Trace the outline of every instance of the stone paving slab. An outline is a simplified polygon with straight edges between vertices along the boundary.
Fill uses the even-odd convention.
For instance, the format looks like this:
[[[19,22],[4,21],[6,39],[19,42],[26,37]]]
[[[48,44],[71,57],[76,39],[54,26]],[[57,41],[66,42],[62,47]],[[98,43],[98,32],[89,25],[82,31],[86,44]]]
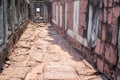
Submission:
[[[30,70],[30,68],[28,67],[8,67],[10,68],[6,68],[2,73],[2,75],[7,75],[7,77],[12,78],[23,78],[23,80],[26,76],[26,75]]]
[[[44,80],[79,80],[79,77],[76,73],[74,69],[74,68],[71,67],[66,65],[63,65],[57,62],[52,62],[48,63],[45,67],[44,72]]]
[[[36,49],[34,49],[31,51],[30,56],[31,60],[42,63],[43,62],[44,54],[44,53],[39,50],[35,48]]]
[[[28,73],[25,79],[26,80],[42,80],[43,67],[43,64],[39,64],[38,66],[32,68],[34,69],[30,70],[32,71]]]

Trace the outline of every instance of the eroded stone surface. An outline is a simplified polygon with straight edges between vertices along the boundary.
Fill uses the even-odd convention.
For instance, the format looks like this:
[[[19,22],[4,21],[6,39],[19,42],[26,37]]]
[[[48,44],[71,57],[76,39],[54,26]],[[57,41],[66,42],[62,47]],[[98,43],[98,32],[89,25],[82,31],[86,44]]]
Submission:
[[[9,57],[9,59],[4,67],[4,69],[1,74],[0,76],[0,80],[102,80],[102,79],[101,75],[95,75],[96,71],[97,72],[85,59],[68,44],[65,39],[54,30],[54,28],[50,27],[51,28],[47,27],[51,24],[45,23],[29,23],[26,30],[25,31],[19,40],[16,44],[13,51]]]
[[[6,76],[7,74],[7,77],[12,78],[23,78],[24,79],[27,73],[28,71],[29,73],[30,68],[28,67],[8,67],[10,68],[6,68],[3,72],[3,73],[1,74]]]
[[[79,80],[79,77],[76,73],[74,69],[75,68],[73,68],[69,66],[63,65],[57,62],[51,62],[47,64],[46,65],[44,71],[44,80]]]

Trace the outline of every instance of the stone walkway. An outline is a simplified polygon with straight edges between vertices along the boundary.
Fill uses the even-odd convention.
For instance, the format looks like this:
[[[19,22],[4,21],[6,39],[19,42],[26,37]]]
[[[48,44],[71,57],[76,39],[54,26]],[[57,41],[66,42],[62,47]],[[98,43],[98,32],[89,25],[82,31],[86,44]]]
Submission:
[[[23,34],[20,39],[15,46],[14,49],[9,57],[9,59],[6,63],[4,67],[4,69],[0,76],[0,80],[108,80],[104,78],[104,79],[99,75],[95,75],[96,71],[95,70],[83,57],[79,55],[79,53],[74,50],[65,40],[62,36],[61,36],[47,23],[39,23],[41,24],[35,23],[29,23],[27,27],[27,28]]]

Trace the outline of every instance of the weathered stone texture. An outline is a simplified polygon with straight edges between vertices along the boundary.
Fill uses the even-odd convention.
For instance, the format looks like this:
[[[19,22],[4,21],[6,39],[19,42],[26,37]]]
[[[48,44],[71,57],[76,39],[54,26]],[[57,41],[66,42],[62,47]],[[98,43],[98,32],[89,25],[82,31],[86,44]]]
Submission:
[[[57,30],[65,36],[70,44],[77,49],[82,52],[83,52],[83,55],[91,62],[98,66],[97,67],[99,71],[105,74],[110,78],[115,78],[112,73],[114,73],[116,68],[117,69],[119,70],[117,66],[120,66],[118,57],[119,55],[118,50],[119,52],[117,44],[120,42],[118,39],[119,29],[118,31],[119,24],[118,19],[120,15],[120,1],[118,0],[105,0],[99,1],[99,3],[98,5],[96,0],[90,0],[88,4],[88,0],[77,0],[81,2],[79,2],[79,16],[78,28],[77,27],[76,25],[74,28],[74,2],[76,1],[70,0],[65,0],[65,2],[62,2],[63,3],[68,4],[67,17],[67,30],[65,30],[60,31],[59,25],[53,22],[53,26],[56,27]],[[90,27],[91,27],[89,23],[89,16],[91,13],[90,9],[90,5],[94,5],[94,7],[92,7],[94,11],[95,14],[95,12],[97,9],[94,8],[97,6],[99,6],[98,11],[99,18],[98,22],[98,32],[97,36],[98,35],[96,40],[95,47],[87,47],[83,44],[85,44],[85,38],[88,42],[88,33],[89,31],[89,34],[91,29],[91,36],[93,37],[92,30],[92,28],[89,28]],[[73,31],[73,34],[72,32],[68,34],[69,33],[62,33],[65,31],[67,32],[69,30]],[[52,6],[56,6],[58,4],[53,4],[56,3],[56,0],[54,0]],[[88,46],[92,46],[92,40],[88,43]],[[78,29],[78,31],[78,35],[75,31],[74,33],[74,29]],[[93,21],[92,25],[97,24],[97,23],[93,23],[95,22]],[[65,16],[61,18],[63,19],[67,16]],[[66,27],[63,25],[65,24],[64,22],[62,27]],[[58,3],[61,3],[61,2],[62,1],[58,1]],[[97,15],[93,14],[93,16],[95,16]],[[119,80],[119,76],[118,75],[118,80]],[[53,17],[56,16],[55,14]],[[93,33],[95,31],[94,29]],[[91,54],[94,53],[94,55]],[[79,35],[80,37],[77,36]],[[89,60],[94,60],[92,61]],[[59,4],[58,6],[60,6]],[[54,11],[56,11],[55,9]],[[58,13],[60,13],[59,11]],[[64,11],[63,13],[65,13]],[[94,34],[96,34],[95,32]],[[84,41],[83,39],[84,37]]]

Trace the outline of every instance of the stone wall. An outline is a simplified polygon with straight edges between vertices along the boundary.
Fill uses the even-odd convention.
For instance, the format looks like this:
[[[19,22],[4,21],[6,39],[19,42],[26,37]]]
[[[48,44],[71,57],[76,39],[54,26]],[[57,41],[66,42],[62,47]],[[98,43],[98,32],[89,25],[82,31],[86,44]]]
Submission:
[[[52,3],[48,0],[49,1],[44,0],[42,1],[34,0],[30,0],[30,6],[29,4],[30,14],[29,12],[30,16],[30,19],[35,22],[51,22],[51,16],[52,12],[51,14],[52,10]],[[37,10],[38,10],[38,11],[37,12]]]
[[[0,70],[3,67],[6,57],[10,54],[12,49],[14,46],[14,45],[18,40],[25,29],[25,27],[29,21],[28,18],[29,20],[28,13],[28,3],[24,0],[1,0],[2,4],[0,6],[2,8],[1,10],[3,14],[0,14],[1,17],[2,15],[2,21],[0,18],[0,25],[4,26],[2,27],[1,27],[3,31],[2,32],[3,36],[2,34],[3,38],[3,42],[4,43],[0,44]]]
[[[57,29],[59,33],[66,37],[70,44],[77,49],[82,52],[86,59],[96,67],[101,73],[105,74],[108,78],[118,80],[120,80],[120,63],[119,59],[120,59],[119,55],[120,55],[118,47],[120,47],[118,45],[120,42],[118,38],[119,30],[119,24],[118,24],[120,20],[118,19],[120,15],[120,1],[118,0],[53,0],[52,6],[53,10],[52,15],[52,23],[55,28],[56,29]]]

